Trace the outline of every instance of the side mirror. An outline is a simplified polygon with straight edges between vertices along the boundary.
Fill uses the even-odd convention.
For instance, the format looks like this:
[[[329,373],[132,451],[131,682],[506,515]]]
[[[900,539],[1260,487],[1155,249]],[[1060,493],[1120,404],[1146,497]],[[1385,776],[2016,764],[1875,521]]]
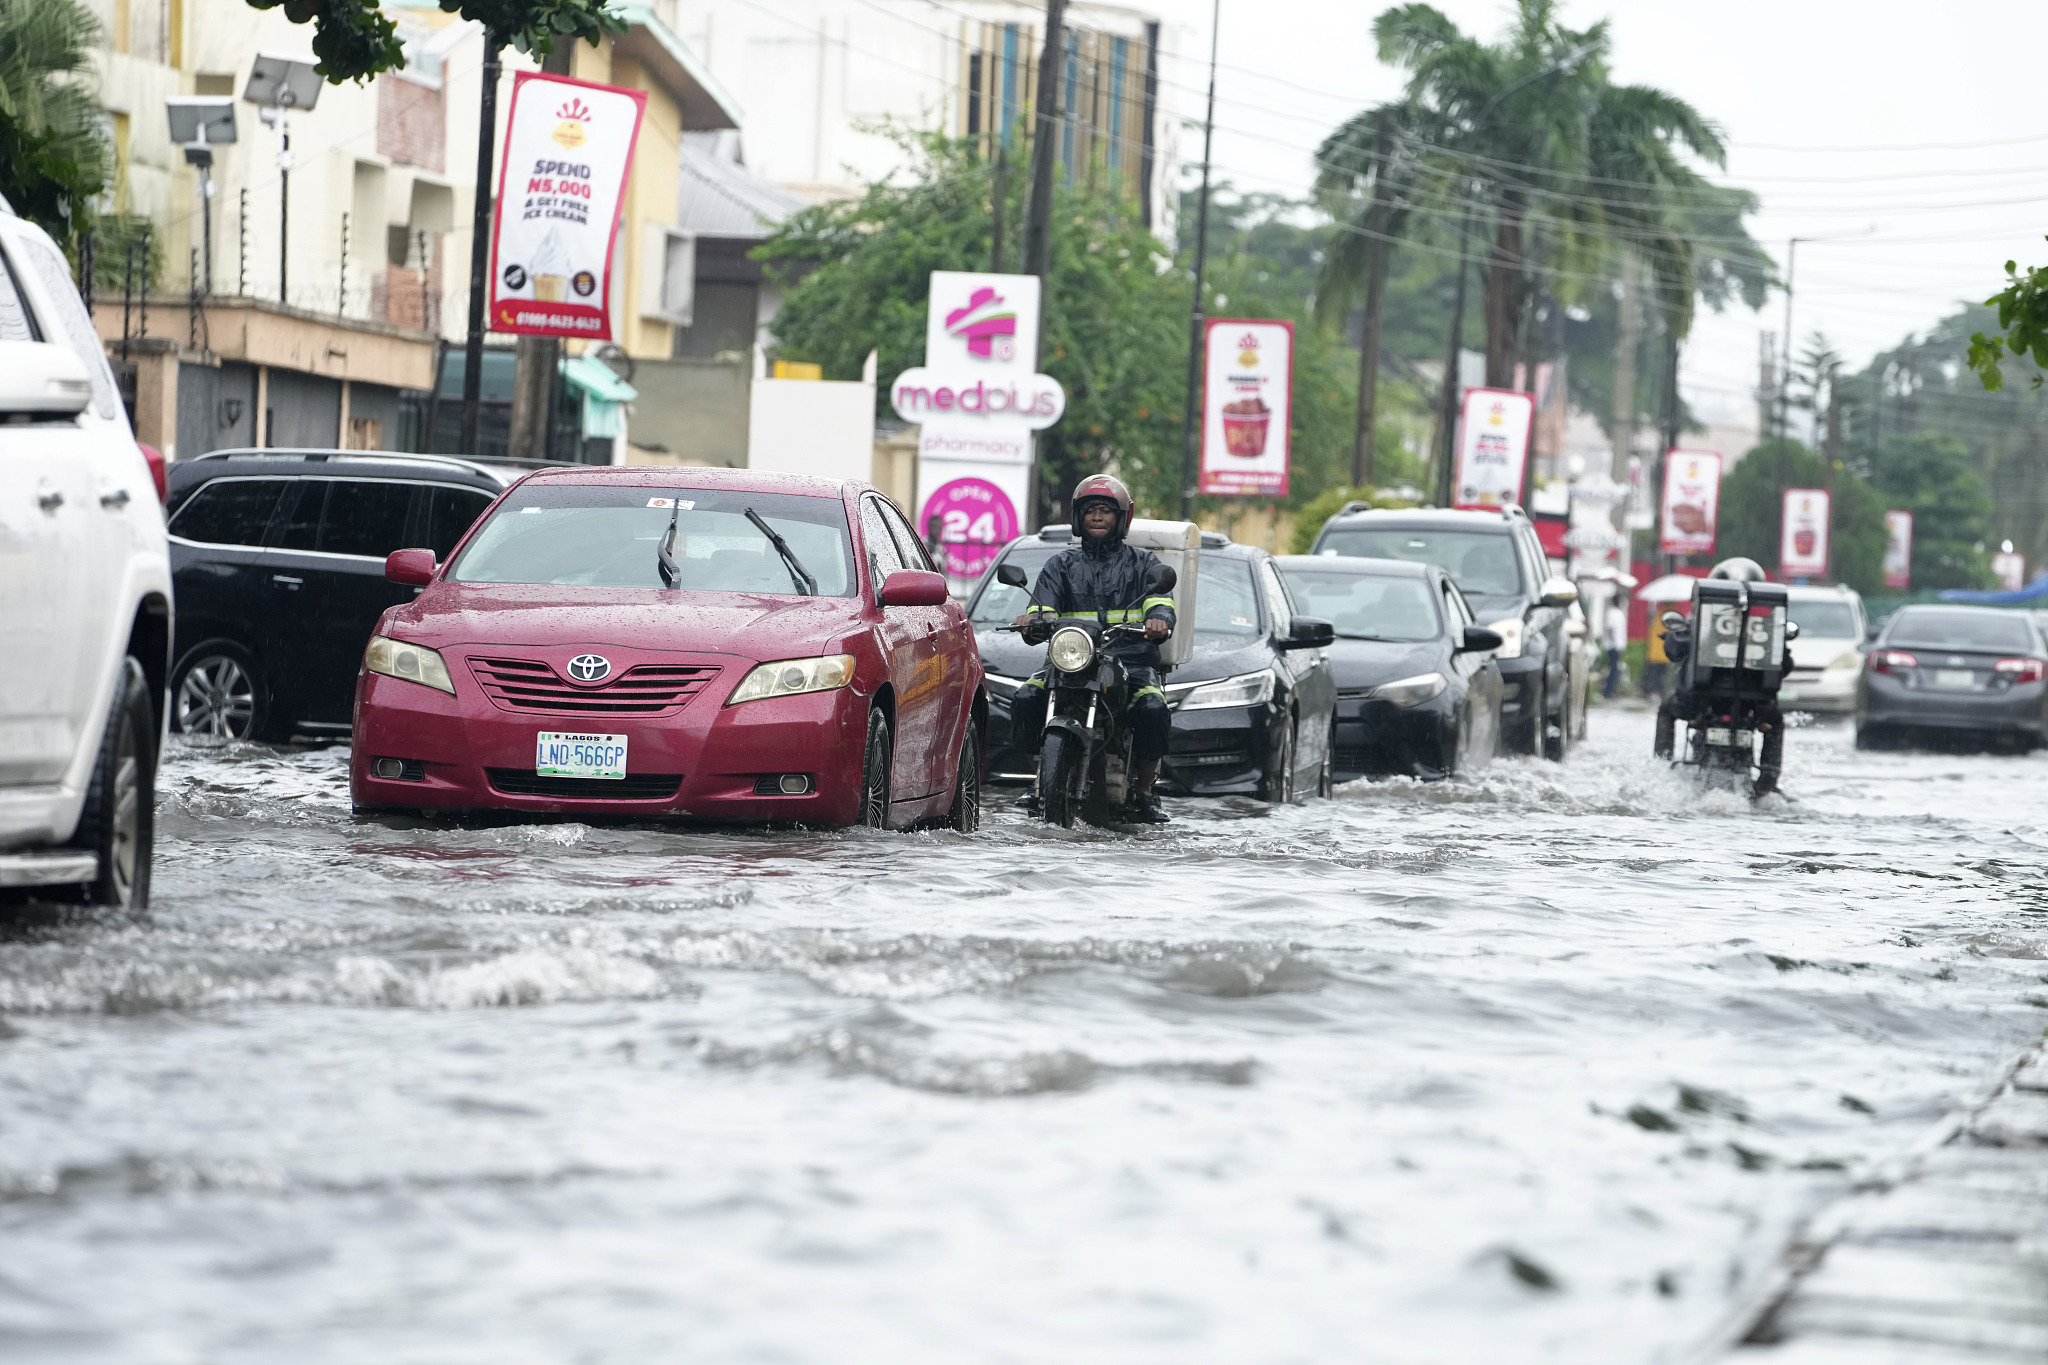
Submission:
[[[1797,622],[1788,622],[1785,631],[1785,638],[1788,643],[1799,638],[1800,628]]]
[[[437,567],[433,550],[425,548],[408,548],[389,552],[385,562],[385,578],[392,583],[413,586],[424,586],[431,583]]]
[[[996,576],[998,581],[1009,586],[1019,588],[1028,588],[1028,580],[1022,568],[1013,562],[1004,562],[997,567]]]
[[[1549,607],[1566,607],[1578,600],[1579,594],[1577,586],[1571,580],[1559,577],[1546,580],[1540,587],[1540,604]]]
[[[1684,627],[1686,618],[1676,611],[1665,611],[1659,618],[1660,623],[1666,631]]]
[[[924,570],[898,569],[887,574],[878,597],[878,604],[887,607],[932,607],[945,605],[949,595],[946,579],[941,574]]]
[[[1474,625],[1465,627],[1462,644],[1454,648],[1454,653],[1475,652],[1488,652],[1500,650],[1505,644],[1504,637],[1499,633],[1488,628]]]
[[[86,408],[91,398],[90,380],[82,361],[67,347],[51,343],[18,341],[0,343],[0,415],[20,415],[49,418],[74,417]]]
[[[1156,566],[1148,575],[1146,582],[1147,596],[1158,596],[1170,594],[1177,585],[1177,573],[1172,567],[1162,563]]]
[[[1292,619],[1290,630],[1286,638],[1276,642],[1278,649],[1285,650],[1328,647],[1334,643],[1335,633],[1333,624],[1325,619],[1297,616]]]

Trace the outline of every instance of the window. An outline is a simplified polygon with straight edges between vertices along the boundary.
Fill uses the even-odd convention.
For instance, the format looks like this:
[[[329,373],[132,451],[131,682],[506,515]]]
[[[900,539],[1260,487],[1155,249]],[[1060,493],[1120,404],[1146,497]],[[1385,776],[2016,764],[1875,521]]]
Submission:
[[[1454,633],[1461,633],[1464,628],[1476,624],[1476,617],[1455,584],[1446,582],[1444,586],[1444,596],[1448,615],[1447,619],[1451,625]]]
[[[1290,600],[1270,561],[1260,560],[1256,574],[1270,623],[1271,634],[1285,638],[1290,632],[1292,627],[1292,610]]]
[[[2031,626],[2022,615],[1989,609],[1970,609],[1910,607],[1898,613],[1885,643],[1904,648],[2000,651],[2032,653],[2038,648]]]
[[[1510,534],[1496,532],[1389,527],[1335,529],[1325,539],[1318,553],[1430,563],[1444,569],[1467,595],[1513,596],[1522,590],[1516,543]]]
[[[883,518],[891,529],[906,567],[938,571],[926,547],[908,524],[894,504],[885,501],[880,504]]]
[[[424,543],[433,550],[437,561],[445,561],[464,534],[489,504],[491,497],[479,491],[442,486],[429,488],[423,528]]]
[[[106,356],[95,327],[71,279],[69,268],[61,255],[43,241],[30,237],[21,239],[22,252],[38,275],[56,310],[64,341],[71,347],[88,374],[92,391],[92,411],[102,419],[113,420],[121,410]]]
[[[212,544],[260,546],[279,499],[288,486],[287,481],[260,479],[220,479],[205,484],[187,500],[171,520],[170,533],[186,540]]]
[[[1196,633],[1229,637],[1254,638],[1259,634],[1257,601],[1249,563],[1243,560],[1204,556],[1199,574],[1195,626]]]
[[[1426,578],[1360,573],[1337,570],[1289,569],[1284,577],[1306,613],[1331,621],[1337,634],[1344,638],[1414,642],[1439,639],[1440,629]]]
[[[1863,633],[1856,623],[1854,611],[1847,601],[1822,601],[1793,599],[1790,603],[1790,619],[1799,626],[1803,638],[1811,639],[1860,639]]]
[[[906,567],[884,520],[877,500],[871,497],[863,497],[859,503],[863,537],[869,558],[873,586],[878,591],[889,572]]]
[[[296,481],[297,496],[295,502],[289,503],[279,535],[273,543],[278,548],[309,551],[317,548],[321,518],[331,481],[323,479],[305,479]]]
[[[324,552],[382,558],[393,551],[404,547],[407,519],[415,484],[389,480],[344,480],[331,483],[316,548]]]
[[[1025,612],[1040,572],[1047,561],[1065,547],[1037,542],[1027,542],[1006,554],[1000,562],[1015,565],[1024,572],[1028,587],[1018,588],[1002,583],[991,575],[974,603],[970,619],[977,624],[1008,624]]]
[[[691,323],[674,331],[674,357],[712,359],[724,353],[748,354],[755,342],[758,325],[758,286],[750,283],[706,282],[694,284]]]
[[[16,283],[3,255],[0,255],[0,341],[41,341],[33,318],[19,294]]]

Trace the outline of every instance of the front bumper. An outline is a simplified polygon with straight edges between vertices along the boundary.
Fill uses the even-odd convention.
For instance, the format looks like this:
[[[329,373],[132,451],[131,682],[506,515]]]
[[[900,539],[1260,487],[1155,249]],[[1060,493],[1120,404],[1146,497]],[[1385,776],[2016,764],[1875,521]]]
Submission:
[[[1400,707],[1389,701],[1356,697],[1339,697],[1336,714],[1336,754],[1333,773],[1339,782],[1377,775],[1443,776],[1456,749],[1455,723],[1448,689],[1430,700],[1414,707]]]
[[[1912,730],[1931,730],[2021,734],[2040,740],[2044,733],[2044,691],[2048,683],[2019,683],[1994,691],[1946,691],[1907,685],[1891,675],[1870,673],[1864,677],[1857,713],[1858,724]]]
[[[1285,757],[1274,752],[1276,712],[1270,703],[1250,706],[1173,711],[1168,754],[1162,768],[1161,782],[1167,790],[1180,795],[1213,796],[1256,793],[1269,775],[1280,767]]]
[[[750,702],[731,708],[722,704],[737,676],[711,694],[694,697],[672,716],[634,717],[505,713],[483,700],[465,700],[416,683],[365,673],[359,678],[351,769],[351,796],[361,806],[448,810],[497,810],[584,816],[684,816],[702,819],[850,824],[858,816],[870,697],[850,687]],[[542,731],[620,734],[628,739],[627,780],[535,778],[536,735]],[[757,795],[755,782],[784,772],[809,774],[813,790],[803,795]],[[379,758],[398,758],[417,779],[373,777],[370,765]]]

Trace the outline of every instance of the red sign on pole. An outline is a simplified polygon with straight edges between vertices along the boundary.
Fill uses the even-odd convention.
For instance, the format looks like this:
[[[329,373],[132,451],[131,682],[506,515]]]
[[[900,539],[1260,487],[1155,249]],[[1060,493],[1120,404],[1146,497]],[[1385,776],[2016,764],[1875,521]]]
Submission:
[[[1780,575],[1785,579],[1827,577],[1830,562],[1831,498],[1828,489],[1786,488],[1782,496]]]
[[[1883,581],[1887,588],[1908,589],[1911,582],[1911,555],[1913,532],[1913,512],[1905,510],[1889,510],[1883,515],[1888,535],[1887,546],[1883,560]]]
[[[1293,333],[1293,323],[1284,320],[1208,319],[1205,330],[1205,377],[1199,489],[1206,494],[1285,497],[1289,488]]]
[[[1668,555],[1711,554],[1716,544],[1718,500],[1722,461],[1717,452],[1674,449],[1667,452],[1661,512],[1660,552]]]
[[[1474,388],[1464,394],[1455,468],[1453,504],[1456,508],[1494,510],[1520,505],[1535,410],[1533,394],[1509,390]]]

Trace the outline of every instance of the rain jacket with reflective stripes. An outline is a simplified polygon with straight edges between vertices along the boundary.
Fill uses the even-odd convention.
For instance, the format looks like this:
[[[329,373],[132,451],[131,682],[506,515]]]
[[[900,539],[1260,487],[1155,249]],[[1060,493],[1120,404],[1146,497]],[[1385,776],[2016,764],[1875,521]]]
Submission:
[[[1171,626],[1177,621],[1172,596],[1146,596],[1147,579],[1159,560],[1152,552],[1124,544],[1119,536],[1097,543],[1085,541],[1050,558],[1040,570],[1027,613],[1036,616],[1099,616],[1111,624],[1159,618]],[[1115,642],[1110,651],[1127,664],[1156,668],[1159,662],[1157,646],[1148,640],[1127,638]]]

